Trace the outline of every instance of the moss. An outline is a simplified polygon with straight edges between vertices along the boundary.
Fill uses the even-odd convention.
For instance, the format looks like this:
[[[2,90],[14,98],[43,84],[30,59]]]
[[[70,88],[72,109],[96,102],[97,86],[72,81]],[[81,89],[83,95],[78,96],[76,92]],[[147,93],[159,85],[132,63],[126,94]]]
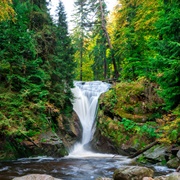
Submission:
[[[120,146],[133,147],[136,149],[141,149],[156,139],[158,135],[156,131],[158,126],[158,124],[155,120],[157,112],[157,108],[161,107],[163,103],[162,102],[155,92],[155,85],[150,83],[146,79],[142,78],[136,81],[128,83],[129,82],[123,82],[113,85],[111,89],[100,97],[99,105],[98,120],[98,128],[104,136],[112,140],[112,141],[118,149]],[[151,122],[147,121],[151,118]],[[161,112],[159,112],[158,117],[159,117]],[[154,102],[151,101],[152,98]]]
[[[143,156],[145,155],[141,155],[135,160],[140,163],[145,163],[146,164],[147,163],[147,159]]]
[[[158,107],[159,109],[162,105],[161,101],[160,99],[155,92],[155,91],[156,90],[151,88],[151,93],[147,93],[147,89],[151,87],[153,87],[148,84],[152,84],[145,79],[143,78],[141,79],[131,83],[125,82],[118,83],[112,87],[112,89],[107,92],[100,101],[100,105],[102,105],[102,110],[107,111],[109,111],[115,115],[116,115],[123,118],[131,119],[138,122],[143,120],[141,119],[147,119],[152,116],[152,114],[156,112]],[[153,104],[150,99],[154,100]]]

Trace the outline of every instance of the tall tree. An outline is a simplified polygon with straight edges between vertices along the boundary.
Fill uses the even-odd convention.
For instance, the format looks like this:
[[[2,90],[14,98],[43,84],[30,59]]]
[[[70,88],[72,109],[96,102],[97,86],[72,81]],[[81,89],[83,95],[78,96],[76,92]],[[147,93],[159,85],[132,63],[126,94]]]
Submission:
[[[59,18],[56,26],[53,22],[48,11],[45,0],[13,0],[13,7],[16,12],[16,22],[10,21],[4,21],[0,22],[0,73],[0,98],[1,102],[0,111],[0,118],[1,116],[0,127],[1,133],[17,134],[20,132],[27,134],[35,133],[43,129],[44,130],[49,127],[50,123],[58,117],[60,113],[62,113],[71,108],[70,99],[70,89],[72,86],[72,81],[73,77],[72,73],[74,64],[72,60],[72,49],[70,45],[70,40],[67,31],[67,25],[64,18],[63,19],[59,13]],[[61,7],[59,12],[63,14]],[[60,111],[61,108],[65,111]],[[11,131],[8,129],[14,129]]]
[[[76,0],[74,3],[75,10],[75,14],[73,15],[75,26],[73,30],[73,35],[75,51],[78,51],[79,57],[79,63],[78,63],[80,71],[80,74],[79,77],[81,81],[83,78],[83,62],[85,50],[85,46],[84,42],[87,35],[86,28],[88,27],[89,21],[89,13],[88,4],[87,0]]]
[[[124,79],[134,80],[140,76],[149,75],[149,69],[147,65],[149,61],[148,60],[148,54],[151,53],[149,46],[149,41],[153,36],[157,36],[154,24],[157,20],[159,16],[158,15],[158,9],[160,5],[159,1],[151,1],[151,2],[143,0],[144,1],[133,0],[129,1],[121,0],[116,10],[115,15],[115,27],[113,32],[114,36],[113,46],[115,47],[115,56],[118,63],[118,70],[121,74],[121,78]]]
[[[180,2],[176,0],[175,1],[165,0],[162,3],[162,9],[159,13],[161,18],[157,21],[156,26],[158,34],[158,38],[154,39],[153,38],[153,43],[151,43],[151,48],[156,52],[156,56],[152,57],[151,60],[151,66],[153,70],[154,76],[155,74],[155,79],[153,78],[160,86],[161,87],[159,91],[160,95],[162,96],[165,101],[167,110],[170,109],[174,108],[179,104],[180,100],[180,80],[179,76],[180,72],[180,16],[179,18],[180,10]]]
[[[111,57],[114,69],[114,74],[117,79],[119,75],[117,68],[116,62],[114,57],[113,48],[110,38],[109,34],[107,30],[107,25],[105,15],[105,9],[103,8],[103,4],[105,4],[103,0],[99,0],[99,9],[101,16],[101,26],[107,41],[109,49],[111,50],[111,55],[112,55]],[[106,77],[107,71],[106,73],[107,69],[107,64],[105,60],[104,63],[104,78],[108,78]]]
[[[56,22],[55,31],[56,37],[55,35],[54,49],[55,53],[51,56],[53,57],[50,63],[52,69],[51,70],[51,87],[50,91],[52,92],[51,95],[51,99],[53,98],[52,102],[56,102],[56,104],[59,104],[64,107],[64,105],[71,98],[71,93],[70,88],[73,86],[74,74],[73,75],[75,65],[73,59],[73,55],[74,51],[71,45],[71,41],[68,33],[68,29],[65,10],[64,11],[64,6],[62,2],[60,1],[56,11],[57,20]]]

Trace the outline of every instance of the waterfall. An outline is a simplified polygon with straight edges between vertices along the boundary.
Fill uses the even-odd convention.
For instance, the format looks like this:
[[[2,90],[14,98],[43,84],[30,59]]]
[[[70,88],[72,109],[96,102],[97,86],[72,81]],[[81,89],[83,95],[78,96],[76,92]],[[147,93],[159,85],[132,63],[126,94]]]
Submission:
[[[95,121],[98,102],[98,99],[101,94],[105,92],[109,89],[111,85],[107,83],[99,81],[84,82],[80,81],[76,81],[74,82],[75,88],[71,89],[73,93],[75,98],[73,102],[72,101],[74,111],[76,112],[80,120],[82,127],[82,138],[81,142],[75,144],[74,148],[73,149],[70,153],[70,155],[83,154],[88,152],[84,149],[84,145],[85,145],[91,141],[95,131]]]

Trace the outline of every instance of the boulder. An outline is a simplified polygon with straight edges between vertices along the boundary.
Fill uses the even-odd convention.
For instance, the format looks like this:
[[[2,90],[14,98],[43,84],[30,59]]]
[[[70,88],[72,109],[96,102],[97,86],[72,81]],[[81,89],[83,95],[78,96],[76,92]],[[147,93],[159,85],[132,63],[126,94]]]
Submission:
[[[114,180],[142,180],[144,176],[145,177],[152,177],[154,173],[155,172],[151,169],[146,167],[136,166],[123,166],[118,169],[116,169],[113,175]]]
[[[153,179],[155,180],[166,180],[166,176],[158,176]]]
[[[60,180],[62,179],[58,179],[53,177],[49,175],[43,174],[29,174],[31,175],[26,175],[21,177],[17,177],[12,180]]]
[[[166,175],[162,176],[159,176],[154,178],[154,180],[180,180],[180,173],[176,172],[172,172],[174,173],[169,174],[165,176]]]
[[[176,157],[172,159],[167,162],[167,166],[170,168],[174,168],[177,169],[180,163],[180,159],[177,157]]]
[[[155,180],[151,177],[145,177],[141,180]]]
[[[153,163],[157,163],[160,162],[165,161],[165,153],[168,148],[169,147],[165,147],[161,145],[156,145],[158,146],[155,146],[151,148],[145,152],[143,154],[146,159]]]
[[[166,179],[167,180],[180,180],[180,173],[176,172],[169,174]]]
[[[177,156],[180,160],[180,149],[177,153]]]

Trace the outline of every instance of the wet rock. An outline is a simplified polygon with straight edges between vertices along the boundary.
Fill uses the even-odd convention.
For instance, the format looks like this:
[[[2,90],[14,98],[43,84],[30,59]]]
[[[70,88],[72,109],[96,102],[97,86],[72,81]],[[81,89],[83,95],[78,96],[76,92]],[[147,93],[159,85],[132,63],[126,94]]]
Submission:
[[[180,149],[177,153],[177,156],[180,160]]]
[[[58,135],[50,130],[48,131],[43,133],[39,135],[39,138],[35,141],[24,141],[22,142],[22,146],[24,146],[26,150],[27,151],[31,151],[31,154],[35,156],[41,155],[57,157],[62,157],[68,154],[66,149],[62,141]]]
[[[90,143],[90,145],[94,151],[100,152],[103,153],[108,153],[117,154],[118,152],[117,150],[111,141],[106,137],[102,135],[101,134],[99,130],[97,128],[96,131],[92,140]]]
[[[174,172],[165,176],[159,176],[154,178],[154,180],[180,180],[180,173],[176,172]]]
[[[142,180],[144,176],[145,177],[152,177],[154,173],[154,171],[152,169],[144,167],[136,166],[123,166],[118,169],[116,170],[115,171],[113,176],[114,180]]]
[[[146,159],[153,163],[157,163],[160,162],[165,161],[165,152],[166,152],[168,147],[162,146],[163,145],[158,145],[156,146],[151,148],[145,152],[143,154]]]
[[[43,174],[32,174],[24,176],[20,177],[17,177],[12,180],[60,180],[62,179],[58,179],[53,177],[49,175]]]
[[[62,140],[66,148],[69,149],[78,141],[81,139],[82,133],[82,127],[79,119],[76,113],[74,111],[71,118],[65,118],[64,116],[63,120],[63,124],[61,119],[60,121],[59,119],[58,123],[59,129],[57,133],[61,138],[62,136]]]
[[[180,164],[176,170],[178,172],[180,172]]]
[[[180,173],[176,172],[169,174],[166,179],[167,180],[180,180]]]
[[[166,176],[158,176],[153,179],[155,180],[166,180]]]
[[[145,177],[141,180],[155,180],[153,178],[149,177]]]
[[[95,179],[97,180],[114,180],[112,178],[100,177],[98,178]]]
[[[177,169],[180,164],[180,159],[177,157],[176,157],[172,159],[167,162],[167,166],[170,168],[174,168]]]

